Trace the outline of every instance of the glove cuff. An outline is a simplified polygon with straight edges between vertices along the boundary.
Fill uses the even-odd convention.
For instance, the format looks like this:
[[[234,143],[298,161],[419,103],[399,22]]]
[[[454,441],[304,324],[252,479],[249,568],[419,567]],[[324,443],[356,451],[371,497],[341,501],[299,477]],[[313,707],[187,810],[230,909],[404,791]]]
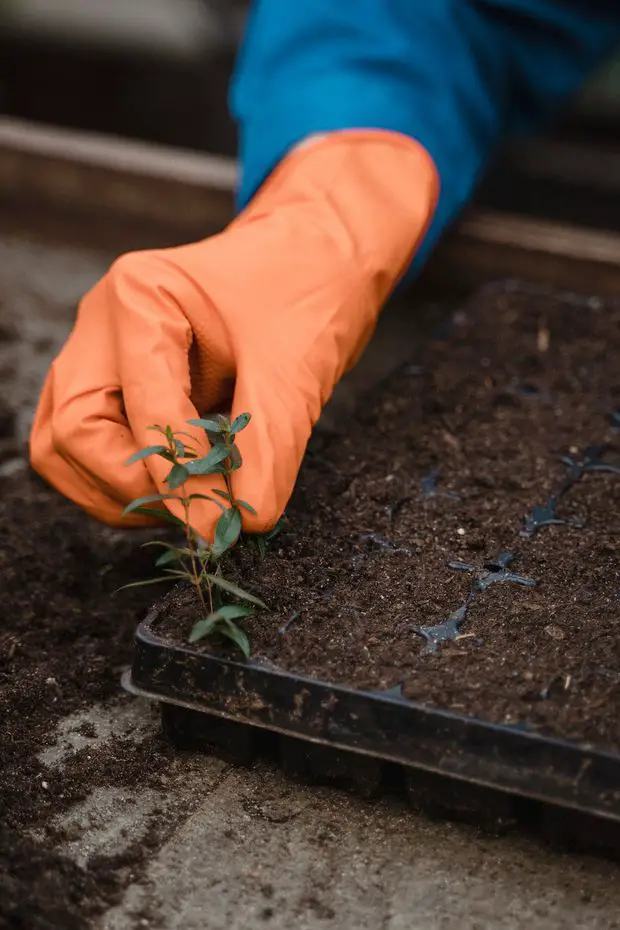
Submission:
[[[289,153],[266,181],[232,225],[243,225],[269,215],[274,216],[279,209],[303,208],[308,222],[317,221],[341,244],[346,240],[353,261],[358,263],[363,276],[376,286],[378,301],[382,304],[410,264],[432,219],[439,195],[439,176],[432,158],[420,143],[400,133],[365,129],[340,131],[311,137]]]

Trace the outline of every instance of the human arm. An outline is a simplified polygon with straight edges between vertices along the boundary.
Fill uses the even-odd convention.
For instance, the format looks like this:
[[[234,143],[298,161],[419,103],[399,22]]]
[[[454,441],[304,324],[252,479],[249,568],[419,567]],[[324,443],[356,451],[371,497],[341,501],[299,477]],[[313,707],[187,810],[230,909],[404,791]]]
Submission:
[[[248,410],[254,419],[238,440],[246,463],[235,476],[237,494],[255,505],[259,516],[244,514],[246,529],[262,530],[274,525],[290,497],[310,432],[340,376],[354,363],[370,337],[379,312],[403,274],[420,266],[439,235],[466,201],[491,154],[504,135],[534,127],[570,95],[617,36],[617,18],[549,0],[427,1],[417,0],[302,0],[294,6],[279,0],[255,0],[232,97],[241,132],[242,180],[239,217],[222,234],[192,245],[122,256],[82,302],[74,331],[48,375],[31,436],[32,465],[57,488],[100,519],[123,526],[122,509],[131,499],[166,489],[158,459],[124,468],[125,459],[152,439],[147,426],[163,421],[180,430],[197,414],[230,406],[234,415]],[[219,511],[205,501],[195,508],[196,529],[209,536]]]

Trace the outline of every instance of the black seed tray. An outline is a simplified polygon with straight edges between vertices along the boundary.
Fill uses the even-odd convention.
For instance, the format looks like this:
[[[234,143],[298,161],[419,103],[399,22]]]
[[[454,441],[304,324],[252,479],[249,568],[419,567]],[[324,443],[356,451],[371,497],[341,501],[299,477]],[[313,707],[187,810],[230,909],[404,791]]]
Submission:
[[[264,755],[275,757],[285,770],[303,778],[351,787],[368,796],[397,785],[419,809],[496,828],[518,825],[566,845],[620,858],[620,756],[504,725],[416,704],[390,692],[364,692],[292,674],[257,662],[236,662],[163,641],[156,632],[158,613],[156,606],[137,629],[133,667],[123,680],[127,691],[160,702],[165,734],[180,748],[209,748],[247,764]]]

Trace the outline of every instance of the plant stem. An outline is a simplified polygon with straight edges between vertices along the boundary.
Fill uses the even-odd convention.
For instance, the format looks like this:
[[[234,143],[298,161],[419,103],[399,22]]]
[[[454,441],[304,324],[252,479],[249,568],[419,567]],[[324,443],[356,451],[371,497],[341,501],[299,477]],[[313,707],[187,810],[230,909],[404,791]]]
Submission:
[[[184,512],[184,527],[188,551],[189,549],[192,579],[200,601],[203,613],[205,617],[213,612],[211,585],[207,580],[208,608],[204,596],[202,581],[202,564],[198,570],[199,559],[197,557],[194,534],[190,522],[190,510],[191,502],[188,498],[186,487],[184,482],[181,486],[181,500]],[[169,448],[175,464],[178,464],[177,448],[174,439],[169,439]]]
[[[205,617],[213,613],[213,605],[212,598],[211,585],[207,580],[207,590],[209,606],[205,601],[202,583],[202,568],[198,571],[198,562],[196,554],[194,535],[189,521],[190,501],[188,500],[184,483],[181,487],[182,493],[182,502],[184,510],[184,526],[188,549],[190,553],[190,559],[191,569],[194,585],[197,591]]]
[[[226,486],[226,488],[230,498],[230,506],[234,507],[234,498],[232,486],[231,474],[229,462],[230,464],[233,460],[229,457],[223,461],[224,471],[224,475],[223,475]],[[231,442],[228,435],[224,434],[224,441],[226,448],[232,451],[232,447],[234,440]]]
[[[225,554],[237,541],[242,530],[240,508],[234,498],[232,474],[242,463],[242,457],[235,445],[235,434],[246,427],[250,419],[249,413],[238,416],[232,424],[224,415],[217,415],[217,420],[191,419],[189,424],[203,427],[212,446],[220,448],[210,457],[211,449],[201,458],[199,452],[178,437],[191,435],[183,432],[175,433],[170,425],[149,427],[164,436],[168,444],[147,447],[131,457],[128,463],[154,455],[158,455],[173,466],[164,480],[168,485],[168,493],[161,493],[136,499],[126,508],[127,512],[135,511],[157,512],[145,507],[146,503],[173,498],[180,503],[183,511],[183,520],[175,516],[174,523],[182,525],[186,542],[185,547],[163,543],[166,552],[156,563],[162,566],[176,561],[180,569],[164,569],[171,577],[182,578],[196,588],[203,620],[195,625],[190,636],[190,643],[210,632],[218,632],[232,640],[245,656],[249,657],[249,645],[246,635],[229,615],[247,616],[249,611],[234,604],[227,604],[220,587],[238,597],[264,606],[262,602],[232,583],[224,580],[220,562]],[[190,519],[192,497],[209,500],[218,505],[223,512],[216,522],[214,543],[209,543],[192,526]],[[191,475],[223,475],[226,493],[218,489],[216,493],[227,500],[228,507],[208,495],[188,493],[186,483],[181,480]],[[188,459],[196,460],[196,469],[190,469]],[[170,494],[171,487],[180,489],[179,494]],[[203,623],[207,616],[211,618],[208,623]],[[162,580],[157,578],[144,583]]]

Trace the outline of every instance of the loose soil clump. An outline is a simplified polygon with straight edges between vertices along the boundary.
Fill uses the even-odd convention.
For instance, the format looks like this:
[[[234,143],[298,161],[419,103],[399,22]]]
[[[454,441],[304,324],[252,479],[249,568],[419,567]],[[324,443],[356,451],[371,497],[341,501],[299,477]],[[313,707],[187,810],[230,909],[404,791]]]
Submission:
[[[620,304],[509,284],[487,288],[452,318],[442,334],[386,382],[337,436],[319,437],[311,444],[288,514],[288,524],[263,563],[248,549],[235,553],[233,572],[272,608],[245,623],[255,656],[294,672],[363,689],[385,690],[400,685],[407,699],[614,750],[620,749],[620,368]],[[192,592],[178,590],[171,594],[160,632],[172,642],[183,642],[197,615]]]

